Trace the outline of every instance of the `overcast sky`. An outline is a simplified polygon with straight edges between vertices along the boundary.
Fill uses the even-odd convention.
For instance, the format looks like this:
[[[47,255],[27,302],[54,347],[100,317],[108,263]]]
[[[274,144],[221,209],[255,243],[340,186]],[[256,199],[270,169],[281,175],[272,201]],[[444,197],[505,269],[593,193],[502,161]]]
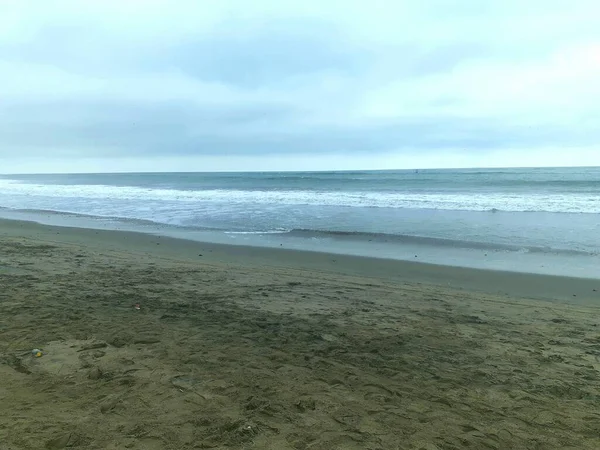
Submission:
[[[142,171],[151,170],[283,170],[568,165],[600,165],[600,2],[596,0],[439,0],[299,1],[101,0],[95,1],[7,0],[0,2],[0,172]]]

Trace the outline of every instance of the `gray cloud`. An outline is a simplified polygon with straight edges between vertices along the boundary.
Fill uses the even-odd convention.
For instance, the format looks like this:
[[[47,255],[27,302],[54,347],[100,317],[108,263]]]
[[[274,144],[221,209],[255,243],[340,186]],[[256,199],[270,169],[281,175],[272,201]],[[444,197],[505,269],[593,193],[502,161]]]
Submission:
[[[294,119],[302,115],[301,111],[274,105],[252,105],[245,108],[210,108],[200,105],[177,103],[100,102],[56,102],[17,104],[4,108],[0,114],[0,140],[3,144],[2,156],[8,158],[22,155],[12,149],[22,148],[31,156],[47,156],[49,148],[57,156],[72,156],[84,148],[88,157],[153,156],[161,155],[178,156],[317,153],[352,154],[394,150],[400,152],[433,152],[443,149],[459,149],[476,153],[516,146],[568,145],[576,141],[580,145],[592,145],[600,139],[600,131],[596,128],[575,129],[563,126],[529,126],[506,122],[498,123],[487,118],[425,117],[365,121],[350,127],[344,125],[303,128],[294,126]]]
[[[205,81],[220,82],[252,88],[280,83],[290,77],[304,76],[327,71],[339,72],[344,74],[357,75],[366,70],[372,57],[367,50],[344,42],[343,36],[338,36],[333,29],[327,29],[321,23],[307,22],[301,25],[285,22],[281,24],[269,24],[244,32],[221,33],[178,43],[163,49],[150,58],[149,65],[154,69],[165,67],[176,67],[191,76]]]
[[[332,23],[312,20],[286,20],[241,26],[238,22],[224,22],[221,30],[164,42],[122,42],[93,28],[77,25],[53,25],[42,28],[30,42],[0,46],[3,59],[53,65],[74,73],[91,74],[98,76],[112,75],[116,73],[157,72],[176,70],[203,81],[224,83],[249,88],[275,85],[293,77],[316,75],[326,72],[358,77],[364,74],[375,63],[381,63],[388,72],[385,78],[414,77],[450,71],[461,62],[489,56],[491,49],[475,41],[443,43],[429,49],[415,41],[380,48],[355,42]]]
[[[118,2],[109,2],[103,17],[90,16],[76,9],[63,17],[39,21],[25,38],[0,35],[0,154],[4,160],[52,154],[70,157],[138,157],[190,155],[333,154],[366,154],[385,152],[431,154],[451,148],[477,154],[511,148],[557,146],[594,146],[600,137],[598,114],[599,91],[591,81],[600,73],[600,63],[592,57],[600,48],[600,35],[584,20],[599,8],[593,3],[563,13],[555,2],[535,19],[555,26],[540,29],[548,35],[542,43],[536,23],[528,21],[530,10],[520,12],[516,1],[499,8],[465,0],[449,11],[441,1],[429,9],[416,2],[404,11],[392,1],[383,13],[348,5],[346,11],[311,2],[283,14],[275,3],[258,2],[262,12],[233,15],[229,12],[195,9],[194,4],[146,22],[138,17],[121,17],[109,11],[120,8]],[[204,13],[213,15],[211,21],[200,23]],[[199,19],[197,29],[190,17]],[[507,24],[515,25],[510,34]]]

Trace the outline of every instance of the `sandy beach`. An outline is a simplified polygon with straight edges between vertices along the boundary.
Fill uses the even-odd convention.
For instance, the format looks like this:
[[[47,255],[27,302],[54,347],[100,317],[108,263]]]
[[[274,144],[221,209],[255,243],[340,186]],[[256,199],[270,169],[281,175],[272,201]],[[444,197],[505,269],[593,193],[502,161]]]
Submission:
[[[600,328],[598,324],[600,280],[494,272],[325,254],[205,244],[143,234],[54,227],[0,220],[0,449],[182,449],[205,448],[258,449],[442,449],[600,449]],[[34,347],[43,350],[40,358],[30,354]]]

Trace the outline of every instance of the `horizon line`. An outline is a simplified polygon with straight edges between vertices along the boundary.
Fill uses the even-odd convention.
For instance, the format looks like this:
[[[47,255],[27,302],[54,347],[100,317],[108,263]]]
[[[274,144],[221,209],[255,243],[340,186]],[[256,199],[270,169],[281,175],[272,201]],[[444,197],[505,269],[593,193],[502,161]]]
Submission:
[[[553,169],[565,169],[600,168],[600,165],[587,166],[583,165],[581,166],[493,166],[455,167],[449,168],[431,167],[429,168],[421,167],[398,169],[328,169],[306,170],[248,170],[244,171],[234,170],[191,171],[125,171],[103,172],[42,172],[0,173],[0,176],[39,175],[90,175],[94,174],[101,175],[124,174],[168,174],[173,173],[196,174],[223,173],[235,174],[252,173],[330,173],[353,172],[389,172],[442,171],[465,170],[486,170]]]

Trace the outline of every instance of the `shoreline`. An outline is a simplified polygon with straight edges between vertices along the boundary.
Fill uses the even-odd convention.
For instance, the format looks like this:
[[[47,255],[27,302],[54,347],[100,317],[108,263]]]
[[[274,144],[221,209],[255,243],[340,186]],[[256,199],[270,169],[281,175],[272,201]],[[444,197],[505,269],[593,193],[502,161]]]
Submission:
[[[391,282],[417,285],[422,284],[505,296],[568,302],[575,304],[600,304],[600,272],[598,278],[583,278],[449,266],[421,262],[348,255],[292,249],[248,246],[243,245],[212,243],[134,231],[108,230],[48,225],[27,221],[0,219],[0,237],[33,239],[51,244],[81,245],[98,250],[107,250],[139,254],[145,257],[154,257],[191,262],[197,262],[203,265],[221,265],[245,267],[284,268],[378,279]]]
[[[580,246],[575,249],[528,246],[523,243],[511,245],[496,243],[486,244],[478,241],[450,240],[439,238],[427,238],[409,235],[386,235],[315,231],[313,235],[297,229],[286,232],[249,232],[229,231],[221,229],[183,227],[144,220],[48,211],[0,209],[0,218],[34,222],[47,225],[75,228],[128,231],[165,236],[199,242],[275,249],[283,248],[311,252],[358,256],[370,258],[412,262],[416,261],[433,265],[499,271],[590,279],[599,279],[600,254],[595,246]],[[580,230],[583,225],[579,222],[574,231]],[[418,221],[412,224],[418,228]],[[418,220],[427,220],[425,216]]]

